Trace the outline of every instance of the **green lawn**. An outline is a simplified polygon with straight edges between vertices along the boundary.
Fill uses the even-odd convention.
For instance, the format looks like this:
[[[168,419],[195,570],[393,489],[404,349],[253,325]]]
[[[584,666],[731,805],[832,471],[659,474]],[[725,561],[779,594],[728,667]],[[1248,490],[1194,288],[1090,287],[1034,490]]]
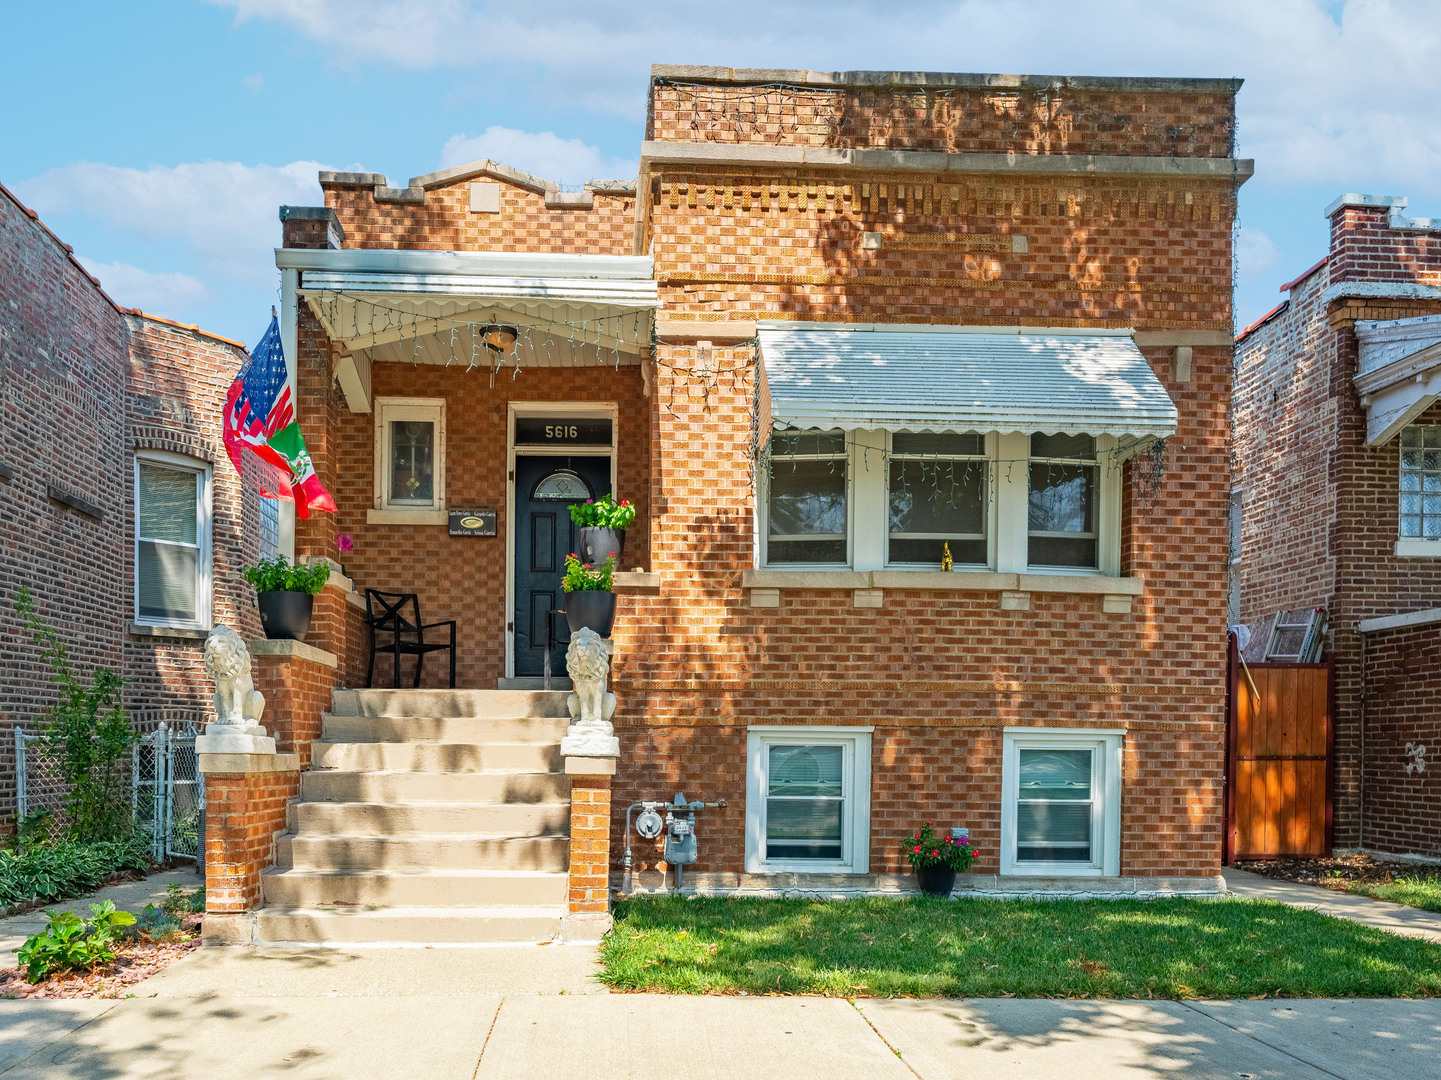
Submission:
[[[1441,877],[1418,875],[1414,877],[1398,877],[1387,883],[1347,882],[1347,891],[1435,912],[1441,912]]]
[[[616,990],[686,993],[789,993],[837,996],[1016,996],[1184,998],[1441,996],[1441,947],[1271,902],[1237,900],[1083,901],[951,900],[882,898],[836,901],[658,897],[622,901],[616,904],[615,928],[602,944],[603,981]]]

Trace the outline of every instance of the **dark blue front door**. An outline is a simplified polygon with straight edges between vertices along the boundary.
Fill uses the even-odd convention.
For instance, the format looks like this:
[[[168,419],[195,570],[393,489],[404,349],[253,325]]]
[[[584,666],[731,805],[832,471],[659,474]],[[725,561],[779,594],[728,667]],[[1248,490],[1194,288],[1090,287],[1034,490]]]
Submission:
[[[517,456],[515,474],[515,586],[514,639],[516,676],[542,676],[547,637],[547,621],[551,619],[551,675],[565,675],[564,654],[570,638],[564,615],[549,614],[565,608],[565,595],[561,588],[566,555],[577,550],[577,535],[568,510],[570,504],[610,493],[610,458],[579,456]]]

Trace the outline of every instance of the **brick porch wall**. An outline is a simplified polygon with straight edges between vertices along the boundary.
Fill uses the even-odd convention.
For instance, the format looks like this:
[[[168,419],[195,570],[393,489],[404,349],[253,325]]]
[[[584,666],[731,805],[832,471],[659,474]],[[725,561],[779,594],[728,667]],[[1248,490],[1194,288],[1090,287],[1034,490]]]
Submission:
[[[1383,852],[1441,858],[1441,637],[1435,624],[1369,634],[1365,646],[1365,701],[1364,846]],[[1416,746],[1425,746],[1424,754],[1415,753]]]
[[[285,831],[288,805],[299,796],[299,772],[291,770],[278,772],[206,773],[206,915],[243,913],[258,907],[261,899],[261,873],[273,863],[274,838]]]

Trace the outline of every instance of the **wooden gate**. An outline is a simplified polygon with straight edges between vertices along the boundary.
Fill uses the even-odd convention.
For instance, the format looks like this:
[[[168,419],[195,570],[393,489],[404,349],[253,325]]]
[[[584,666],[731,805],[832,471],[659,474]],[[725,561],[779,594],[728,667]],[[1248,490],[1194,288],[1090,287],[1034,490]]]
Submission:
[[[1231,646],[1227,743],[1227,779],[1225,861],[1254,858],[1327,856],[1332,848],[1332,763],[1334,759],[1333,707],[1334,659],[1319,663],[1251,663],[1243,670],[1233,642]]]

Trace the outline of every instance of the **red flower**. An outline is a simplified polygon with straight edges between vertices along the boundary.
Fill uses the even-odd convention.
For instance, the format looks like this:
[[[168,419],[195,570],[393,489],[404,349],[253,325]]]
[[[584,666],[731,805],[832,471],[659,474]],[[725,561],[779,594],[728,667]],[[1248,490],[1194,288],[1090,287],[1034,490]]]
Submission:
[[[938,851],[934,850],[931,852],[931,856],[934,857],[938,856]]]
[[[608,557],[612,558],[616,557],[616,553],[614,552],[608,552]]]
[[[921,849],[918,845],[913,848],[913,853],[920,853]]]

